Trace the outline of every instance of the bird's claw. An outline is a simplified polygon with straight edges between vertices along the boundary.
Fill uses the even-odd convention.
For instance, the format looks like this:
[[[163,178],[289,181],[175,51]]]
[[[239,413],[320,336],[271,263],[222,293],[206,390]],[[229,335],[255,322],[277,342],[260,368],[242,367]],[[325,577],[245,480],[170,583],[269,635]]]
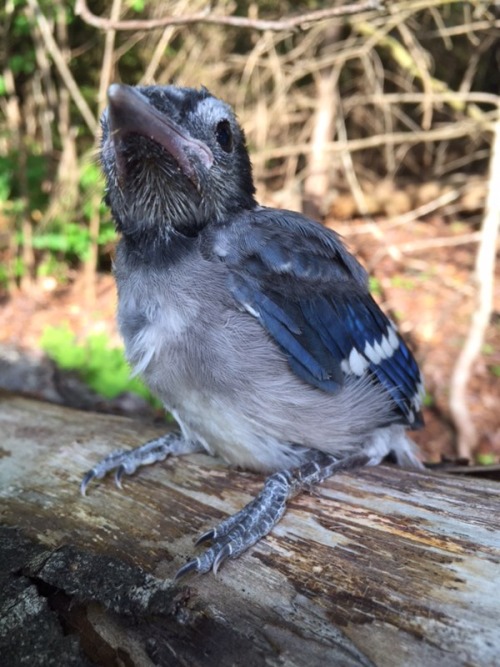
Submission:
[[[203,574],[211,570],[216,575],[223,562],[230,558],[239,555],[242,551],[246,550],[247,546],[241,547],[235,550],[234,545],[226,539],[222,544],[216,543],[206,551],[203,555],[192,560],[187,563],[178,570],[173,579],[177,581],[190,574]]]
[[[203,533],[196,541],[194,546],[198,546],[204,543],[212,540],[216,537],[217,533],[216,529],[211,529]]]
[[[80,486],[81,495],[85,495],[89,483],[94,479],[101,479],[114,470],[114,479],[117,487],[122,489],[122,479],[124,475],[132,475],[138,468],[165,460],[168,456],[184,454],[199,451],[201,446],[195,441],[186,440],[180,433],[170,432],[162,436],[149,441],[131,450],[119,450],[112,453],[100,461],[89,471],[84,476]]]
[[[241,524],[236,523],[236,531],[231,528],[234,524],[235,517],[241,515],[243,511],[235,515],[228,518],[216,527],[209,530],[202,534],[195,542],[195,546],[199,546],[207,542],[213,541],[212,546],[207,549],[204,554],[190,561],[178,570],[173,579],[178,580],[191,573],[202,574],[212,570],[216,575],[223,562],[232,556],[239,555],[255,542],[251,535],[243,533]]]
[[[178,570],[174,576],[174,581],[178,581],[188,575],[192,573],[198,573],[199,563],[199,559],[197,558],[190,561],[183,566]]]
[[[123,475],[127,472],[125,467],[122,463],[116,470],[114,478],[115,484],[120,490],[123,488],[122,481]]]
[[[93,479],[101,479],[106,476],[109,472],[115,470],[115,482],[117,487],[121,489],[122,485],[121,480],[124,474],[132,474],[138,466],[130,457],[131,452],[120,450],[109,455],[100,461],[90,470],[85,474],[80,485],[80,492],[85,497],[88,486]]]
[[[222,564],[229,558],[236,558],[257,542],[271,530],[284,513],[290,486],[290,477],[288,473],[278,473],[268,478],[263,489],[260,494],[237,513],[229,516],[215,527],[201,535],[196,542],[196,546],[212,540],[212,545],[200,556],[190,561],[178,570],[175,576],[175,581],[191,573],[201,574],[211,571],[217,573]]]
[[[81,482],[80,487],[80,492],[82,496],[86,496],[86,490],[89,484],[96,475],[93,469],[92,469],[85,474]]]

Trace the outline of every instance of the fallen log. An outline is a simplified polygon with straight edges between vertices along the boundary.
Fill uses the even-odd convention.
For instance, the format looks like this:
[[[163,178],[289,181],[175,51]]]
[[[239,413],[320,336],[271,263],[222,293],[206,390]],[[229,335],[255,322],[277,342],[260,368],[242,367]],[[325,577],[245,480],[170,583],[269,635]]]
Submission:
[[[190,665],[370,666],[443,667],[500,665],[500,486],[494,482],[407,471],[384,466],[336,476],[311,493],[297,497],[273,532],[238,560],[226,562],[218,573],[173,583],[172,576],[195,553],[194,538],[250,500],[263,484],[260,476],[227,468],[222,462],[204,455],[188,456],[146,468],[124,481],[122,492],[108,478],[92,484],[85,499],[78,493],[81,476],[98,460],[116,448],[135,446],[158,433],[149,426],[128,419],[73,410],[9,395],[0,396],[0,653],[2,665]]]

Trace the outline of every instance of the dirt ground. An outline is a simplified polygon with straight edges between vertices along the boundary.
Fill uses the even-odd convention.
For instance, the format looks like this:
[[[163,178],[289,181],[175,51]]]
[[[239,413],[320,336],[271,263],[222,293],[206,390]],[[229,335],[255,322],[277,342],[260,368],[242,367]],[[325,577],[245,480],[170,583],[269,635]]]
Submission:
[[[432,404],[425,408],[426,429],[413,434],[427,459],[437,461],[444,455],[455,456],[455,435],[448,408],[450,377],[468,329],[474,302],[473,270],[476,246],[474,242],[462,243],[475,229],[465,224],[450,224],[438,216],[423,221],[400,224],[380,220],[375,224],[358,221],[327,223],[338,231],[376,279],[377,298],[395,319],[421,365]],[[60,286],[51,278],[41,280],[29,293],[18,292],[0,302],[0,363],[0,387],[63,402],[66,390],[54,385],[54,369],[40,353],[39,341],[45,326],[67,323],[82,339],[92,332],[106,332],[113,341],[119,342],[114,317],[116,296],[113,279],[110,275],[98,274],[95,286],[95,299],[86,298],[83,274],[76,273],[67,285]],[[468,393],[470,410],[480,437],[477,453],[494,455],[500,461],[500,378],[495,374],[500,366],[500,284],[497,279],[495,290],[495,312],[487,333],[483,353],[474,366]],[[124,401],[118,407],[115,401],[110,410],[121,412],[145,412],[144,404]],[[30,370],[22,370],[22,361],[29,360]]]

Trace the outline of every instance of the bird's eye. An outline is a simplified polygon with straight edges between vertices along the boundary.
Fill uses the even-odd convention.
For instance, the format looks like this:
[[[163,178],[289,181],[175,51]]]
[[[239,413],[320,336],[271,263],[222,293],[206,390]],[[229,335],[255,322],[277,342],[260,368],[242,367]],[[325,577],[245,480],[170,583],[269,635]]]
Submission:
[[[233,138],[229,121],[223,120],[218,123],[216,130],[216,137],[219,144],[224,151],[228,153],[232,151],[233,145]]]

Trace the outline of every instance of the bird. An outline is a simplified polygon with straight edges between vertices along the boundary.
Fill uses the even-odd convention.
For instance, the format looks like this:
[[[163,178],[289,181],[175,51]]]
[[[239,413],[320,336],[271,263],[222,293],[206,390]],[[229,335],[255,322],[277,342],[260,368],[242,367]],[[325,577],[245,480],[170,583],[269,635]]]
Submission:
[[[117,318],[128,361],[176,420],[179,428],[128,451],[117,450],[97,463],[82,479],[81,491],[84,496],[90,481],[113,473],[119,487],[123,476],[170,456],[202,452],[222,458],[228,464],[267,475],[261,492],[246,506],[200,536],[196,544],[205,548],[177,571],[176,577],[217,571],[227,559],[236,558],[269,533],[284,514],[289,499],[338,472],[377,464],[390,455],[401,467],[422,468],[421,457],[408,432],[422,427],[423,380],[417,362],[390,319],[378,306],[369,291],[367,273],[334,231],[296,212],[262,206],[257,201],[246,137],[231,106],[206,89],[168,85],[132,86],[114,82],[108,89],[108,105],[101,118],[100,160],[105,179],[105,197],[120,237],[113,265],[118,295]]]

